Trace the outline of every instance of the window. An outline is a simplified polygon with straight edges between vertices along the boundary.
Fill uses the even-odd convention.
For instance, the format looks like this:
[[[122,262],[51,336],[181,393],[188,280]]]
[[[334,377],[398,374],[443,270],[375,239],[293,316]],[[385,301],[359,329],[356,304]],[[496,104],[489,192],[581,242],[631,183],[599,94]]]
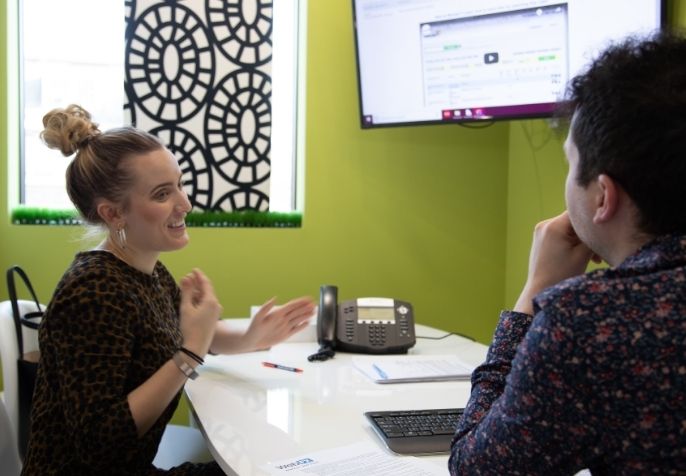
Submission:
[[[138,2],[119,0],[61,0],[27,0],[19,3],[20,28],[21,102],[22,128],[21,132],[20,203],[30,207],[68,209],[73,208],[65,192],[64,171],[71,158],[62,158],[58,151],[48,149],[39,139],[43,115],[50,109],[76,103],[88,109],[102,130],[122,125],[132,117],[123,110],[127,100],[124,87],[125,75],[125,22],[111,20],[115,18],[132,19],[131,9],[138,3],[139,15],[149,12]],[[271,134],[269,185],[269,211],[286,212],[295,210],[296,165],[298,88],[299,26],[302,0],[258,1],[241,1],[221,2],[209,0],[205,12],[209,24],[216,24],[226,18],[231,25],[238,19],[237,36],[244,34],[246,41],[252,41],[252,32],[240,25],[256,25],[266,18],[265,11],[274,19],[269,28],[271,35],[271,109],[269,130]],[[171,22],[188,22],[192,14],[184,4],[177,7],[165,5],[170,2],[147,2],[159,5],[161,14],[154,12],[158,20],[171,10]],[[162,55],[177,54],[180,58],[176,67],[180,72],[183,51],[161,47]],[[157,30],[159,39],[165,35],[161,19]],[[243,121],[254,122],[254,116],[240,115]],[[220,39],[217,28],[208,35]],[[141,19],[143,32],[151,26]],[[189,30],[197,30],[190,24]]]
[[[42,127],[42,117],[50,109],[76,103],[89,110],[102,129],[123,125],[123,89],[124,67],[123,56],[124,21],[114,22],[111,18],[124,18],[124,3],[119,0],[110,0],[95,2],[84,0],[65,0],[58,2],[47,0],[31,0],[20,3],[23,66],[23,124],[22,139],[23,172],[21,192],[21,203],[31,206],[68,209],[73,207],[65,191],[64,172],[70,160],[47,148],[39,138]],[[78,24],[78,28],[64,27]],[[74,18],[75,12],[82,20]]]

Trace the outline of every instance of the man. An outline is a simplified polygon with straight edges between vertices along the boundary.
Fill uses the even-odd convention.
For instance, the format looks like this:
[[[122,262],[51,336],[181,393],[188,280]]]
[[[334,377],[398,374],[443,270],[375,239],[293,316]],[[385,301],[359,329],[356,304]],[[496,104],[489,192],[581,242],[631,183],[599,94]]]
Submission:
[[[686,39],[661,32],[643,42],[634,39],[610,48],[569,85],[567,105],[572,113],[570,129],[564,148],[569,164],[566,191],[567,211],[536,226],[527,281],[513,310],[502,312],[486,361],[472,375],[472,395],[456,431],[449,466],[451,474],[538,475],[573,474],[586,467],[596,474],[686,474]],[[583,274],[590,260],[605,260],[610,267]]]

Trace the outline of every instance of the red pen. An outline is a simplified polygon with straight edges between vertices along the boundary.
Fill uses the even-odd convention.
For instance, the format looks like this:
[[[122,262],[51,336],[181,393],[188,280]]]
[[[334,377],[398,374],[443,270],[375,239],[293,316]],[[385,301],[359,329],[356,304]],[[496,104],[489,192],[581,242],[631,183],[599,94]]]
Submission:
[[[303,370],[298,368],[286,366],[269,362],[262,362],[262,366],[273,368],[280,369],[292,372],[301,373],[303,372]]]

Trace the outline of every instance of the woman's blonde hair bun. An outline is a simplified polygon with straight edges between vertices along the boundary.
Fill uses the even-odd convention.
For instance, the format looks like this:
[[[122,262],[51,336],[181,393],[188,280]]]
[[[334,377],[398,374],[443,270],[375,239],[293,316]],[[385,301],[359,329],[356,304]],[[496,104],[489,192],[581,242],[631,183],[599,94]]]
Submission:
[[[43,118],[43,122],[44,130],[39,135],[49,148],[60,150],[64,156],[70,156],[84,146],[93,137],[100,134],[97,124],[91,121],[91,116],[89,112],[77,105],[72,104],[65,108],[56,108],[47,113]]]

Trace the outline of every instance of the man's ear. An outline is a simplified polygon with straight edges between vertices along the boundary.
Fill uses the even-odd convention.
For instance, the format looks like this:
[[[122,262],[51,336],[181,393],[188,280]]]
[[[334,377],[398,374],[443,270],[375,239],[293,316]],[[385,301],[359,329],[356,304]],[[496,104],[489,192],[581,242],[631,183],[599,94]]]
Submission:
[[[601,173],[596,179],[598,191],[596,203],[596,208],[593,219],[594,223],[605,223],[614,217],[619,209],[620,193],[621,193],[619,185],[609,176]]]
[[[123,214],[119,206],[108,200],[101,200],[97,205],[96,209],[98,214],[105,223],[110,227],[118,228],[119,222],[123,221]]]

